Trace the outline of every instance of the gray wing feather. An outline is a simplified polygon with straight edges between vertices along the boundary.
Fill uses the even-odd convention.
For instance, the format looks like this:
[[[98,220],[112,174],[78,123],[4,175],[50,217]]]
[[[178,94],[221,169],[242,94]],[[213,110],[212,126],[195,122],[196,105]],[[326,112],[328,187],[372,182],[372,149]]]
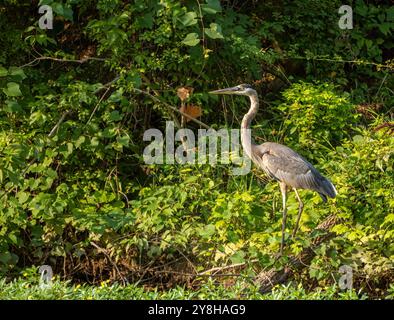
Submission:
[[[254,162],[265,171],[268,175],[277,180],[284,182],[288,185],[295,188],[310,189],[319,192],[325,201],[324,195],[335,198],[336,192],[335,188],[329,180],[321,175],[313,165],[293,150],[283,145],[275,143],[265,143],[261,145],[254,146],[253,150]]]

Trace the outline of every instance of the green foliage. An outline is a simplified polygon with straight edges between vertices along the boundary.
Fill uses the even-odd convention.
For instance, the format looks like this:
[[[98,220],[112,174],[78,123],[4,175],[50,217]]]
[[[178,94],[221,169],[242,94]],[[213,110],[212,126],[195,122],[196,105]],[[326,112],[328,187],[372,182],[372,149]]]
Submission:
[[[49,288],[41,288],[38,282],[39,277],[32,277],[32,272],[24,272],[24,276],[18,278],[11,282],[7,283],[4,279],[0,280],[0,299],[9,300],[7,299],[42,300],[56,299],[69,300],[127,300],[131,299],[160,300],[197,300],[246,299],[277,300],[287,300],[306,299],[310,300],[333,299],[341,300],[362,299],[366,299],[367,295],[358,293],[354,290],[340,291],[335,285],[327,288],[317,288],[311,292],[307,292],[300,286],[289,285],[275,287],[272,293],[263,295],[259,294],[256,287],[243,281],[237,281],[231,288],[231,290],[212,281],[208,281],[198,290],[190,290],[183,287],[179,286],[167,291],[149,290],[145,290],[141,287],[133,285],[122,286],[116,283],[111,285],[108,281],[104,281],[98,286],[89,286],[85,284],[81,285],[80,284],[74,285],[67,281],[54,280]]]
[[[118,280],[123,273],[132,282],[156,277],[148,273],[165,266],[184,271],[197,272],[233,264],[244,265],[247,278],[264,268],[284,266],[290,255],[298,254],[320,235],[313,230],[328,214],[336,214],[343,219],[334,229],[337,237],[318,248],[312,264],[296,279],[299,284],[276,288],[271,295],[260,296],[250,283],[246,297],[261,299],[351,299],[356,298],[394,296],[389,284],[393,280],[394,240],[393,140],[390,129],[393,103],[392,50],[393,7],[355,1],[355,30],[341,31],[337,24],[340,1],[244,1],[242,5],[218,0],[195,1],[41,0],[55,9],[54,30],[41,30],[26,1],[7,0],[0,7],[0,94],[0,273],[10,279],[22,270],[28,275],[9,283],[0,282],[0,298],[116,298],[242,298],[245,282],[237,282],[232,291],[210,280],[197,278],[202,288],[196,292],[175,285],[179,279],[166,279],[173,290],[146,292],[137,285],[90,287],[56,280],[52,289],[44,292],[38,288],[36,269],[25,270],[32,265],[51,264],[57,274],[73,281],[87,278],[95,283],[108,279]],[[295,239],[290,239],[298,204],[294,196],[288,198],[289,222],[287,226],[285,255],[277,261],[274,257],[279,248],[281,232],[280,194],[276,183],[258,184],[254,176],[232,177],[227,165],[205,166],[145,165],[141,156],[146,143],[142,141],[143,131],[153,127],[163,129],[166,120],[174,120],[172,113],[146,95],[137,94],[134,88],[140,88],[175,106],[181,104],[175,92],[178,87],[191,86],[195,90],[186,102],[203,108],[202,121],[215,128],[238,128],[248,100],[239,98],[220,101],[206,92],[237,83],[253,83],[264,101],[254,134],[272,141],[285,142],[314,163],[338,187],[338,197],[324,206],[316,193],[301,191],[305,206],[299,233]],[[351,265],[355,275],[354,284],[358,291],[339,292],[337,286],[340,265]],[[196,131],[196,126],[188,122],[187,127]],[[83,266],[76,272],[74,265]]]
[[[284,122],[288,142],[298,146],[300,149],[307,148],[315,151],[312,152],[321,152],[320,148],[325,147],[325,149],[340,143],[344,137],[348,136],[356,122],[357,118],[354,107],[346,94],[337,94],[334,86],[326,83],[322,84],[313,84],[301,82],[293,85],[283,93],[284,101],[279,107],[286,118]]]

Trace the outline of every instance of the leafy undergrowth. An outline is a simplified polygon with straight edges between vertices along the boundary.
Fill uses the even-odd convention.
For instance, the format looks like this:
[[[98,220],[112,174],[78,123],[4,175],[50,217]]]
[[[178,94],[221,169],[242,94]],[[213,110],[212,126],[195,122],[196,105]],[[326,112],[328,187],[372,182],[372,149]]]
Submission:
[[[107,299],[116,300],[137,300],[142,299],[151,300],[167,299],[188,300],[193,299],[198,300],[202,299],[206,300],[215,299],[219,300],[224,299],[246,299],[279,300],[306,299],[315,300],[330,299],[346,300],[355,299],[368,299],[366,294],[352,290],[341,291],[336,285],[323,288],[318,287],[313,290],[308,292],[300,285],[295,285],[291,283],[285,286],[276,286],[271,293],[261,295],[258,291],[257,287],[242,281],[237,281],[231,288],[216,284],[214,281],[208,281],[197,290],[192,290],[179,286],[166,291],[159,291],[156,289],[147,289],[141,286],[133,285],[122,286],[116,283],[109,286],[108,281],[103,281],[99,286],[79,285],[72,284],[68,281],[54,280],[50,287],[42,287],[37,282],[30,279],[19,278],[7,283],[4,279],[0,281],[0,299],[56,299],[103,300]],[[392,289],[392,296],[394,293],[394,286]]]
[[[339,0],[230,1],[208,0],[95,1],[55,0],[39,1],[53,6],[56,17],[53,30],[39,29],[37,10],[29,1],[4,0],[0,5],[0,173],[0,278],[13,279],[32,266],[50,265],[55,275],[72,282],[57,282],[45,292],[26,279],[0,285],[3,298],[36,297],[91,297],[100,290],[100,297],[155,297],[171,297],[264,298],[251,289],[226,290],[227,282],[220,278],[220,286],[203,282],[194,277],[216,268],[233,274],[235,265],[244,272],[283,268],[289,258],[309,248],[318,234],[314,229],[329,216],[334,215],[341,219],[333,230],[336,236],[315,250],[316,256],[294,279],[308,289],[279,288],[266,298],[343,298],[333,286],[342,276],[341,267],[351,270],[356,292],[363,292],[370,298],[387,298],[394,276],[394,245],[393,90],[393,7],[356,0],[354,5],[355,25],[351,32],[337,28]],[[238,128],[250,102],[243,97],[217,98],[207,92],[239,83],[251,83],[258,93],[263,104],[252,126],[255,142],[274,141],[288,145],[305,157],[333,182],[339,195],[324,205],[317,193],[301,190],[300,195],[305,205],[297,237],[290,238],[299,206],[293,192],[289,194],[284,259],[274,260],[281,241],[281,196],[276,182],[258,184],[253,175],[231,176],[232,164],[214,165],[149,164],[143,160],[143,152],[150,144],[143,139],[147,129],[166,130],[166,121],[182,122],[180,115],[172,113],[167,104],[197,111],[200,120],[216,130]],[[144,291],[141,287],[99,286],[106,281],[135,284],[158,291]],[[197,135],[199,127],[191,120],[185,126]],[[178,89],[185,90],[191,94],[181,99]],[[165,104],[152,100],[152,94]]]

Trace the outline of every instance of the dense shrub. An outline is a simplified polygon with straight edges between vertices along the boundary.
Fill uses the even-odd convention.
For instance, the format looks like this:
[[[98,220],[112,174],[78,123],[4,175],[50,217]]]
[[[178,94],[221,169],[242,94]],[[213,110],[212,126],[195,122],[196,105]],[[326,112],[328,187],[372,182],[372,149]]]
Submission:
[[[156,282],[160,271],[161,287],[174,287],[176,283],[189,284],[190,277],[174,276],[240,263],[249,277],[263,268],[283,266],[289,256],[309,246],[314,236],[313,229],[329,214],[335,213],[344,220],[333,229],[338,236],[319,249],[311,267],[297,279],[309,287],[326,286],[332,298],[340,264],[354,267],[357,287],[375,296],[392,295],[388,290],[393,277],[393,167],[392,108],[393,104],[392,49],[393,9],[387,5],[355,1],[356,29],[342,32],[337,26],[339,1],[217,1],[115,1],[43,0],[38,3],[52,5],[55,13],[54,30],[43,30],[38,27],[37,2],[6,0],[0,8],[0,99],[0,274],[11,278],[27,267],[50,264],[58,274],[69,280],[99,282],[105,279]],[[193,92],[185,102],[201,109],[201,120],[215,128],[237,128],[249,100],[240,98],[218,100],[207,93],[213,89],[245,82],[253,84],[262,97],[264,107],[253,124],[255,139],[284,142],[306,157],[334,182],[340,195],[324,206],[316,193],[300,191],[306,205],[298,237],[287,240],[285,256],[276,261],[281,235],[281,199],[277,184],[261,182],[252,175],[232,177],[228,166],[182,165],[145,165],[142,158],[144,130],[155,127],[163,130],[166,120],[180,120],[179,115],[151,96],[178,107],[181,103],[175,89],[189,85]],[[288,199],[289,213],[288,236],[294,223],[298,205],[294,196]],[[189,121],[186,126],[196,131],[197,125]],[[1,283],[5,291],[14,287]],[[205,286],[200,277],[197,284]]]

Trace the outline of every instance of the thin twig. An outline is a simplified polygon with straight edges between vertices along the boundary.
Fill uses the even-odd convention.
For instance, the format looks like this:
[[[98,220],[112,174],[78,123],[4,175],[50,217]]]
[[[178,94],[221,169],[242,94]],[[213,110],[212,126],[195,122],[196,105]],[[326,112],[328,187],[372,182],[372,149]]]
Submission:
[[[284,59],[289,59],[287,60],[294,59],[301,60],[322,61],[332,62],[341,63],[349,63],[361,65],[370,65],[382,68],[385,68],[393,70],[393,67],[389,64],[383,64],[372,62],[365,61],[361,60],[350,60],[336,59],[322,58],[316,57],[308,58],[310,57],[292,56],[285,56]]]
[[[122,281],[124,285],[129,282],[128,281],[125,277],[123,277],[118,268],[116,264],[111,258],[108,254],[105,249],[100,247],[95,243],[91,241],[90,243],[97,249],[103,253],[108,259],[114,267]]]
[[[49,138],[51,138],[55,133],[57,131],[61,124],[64,120],[66,116],[70,113],[72,112],[68,111],[65,111],[62,115],[58,122],[56,124],[53,128],[48,135]]]
[[[107,94],[111,87],[112,86],[108,86],[108,87],[104,93],[100,98],[98,102],[92,112],[86,124],[87,126],[91,120],[93,116],[97,110],[100,104],[104,98],[106,94]]]
[[[81,59],[64,59],[52,57],[44,56],[40,56],[29,62],[19,67],[20,68],[22,68],[33,65],[41,61],[46,60],[50,60],[58,62],[66,62],[79,63],[81,64],[86,62],[90,60],[102,61],[106,61],[106,59],[94,57],[88,57]]]
[[[202,272],[197,275],[200,276],[205,275],[209,273],[215,272],[214,274],[215,276],[217,272],[229,269],[240,267],[245,265],[248,263],[253,263],[258,262],[258,259],[256,259],[246,262],[238,263],[226,266],[219,267],[215,267]]]

